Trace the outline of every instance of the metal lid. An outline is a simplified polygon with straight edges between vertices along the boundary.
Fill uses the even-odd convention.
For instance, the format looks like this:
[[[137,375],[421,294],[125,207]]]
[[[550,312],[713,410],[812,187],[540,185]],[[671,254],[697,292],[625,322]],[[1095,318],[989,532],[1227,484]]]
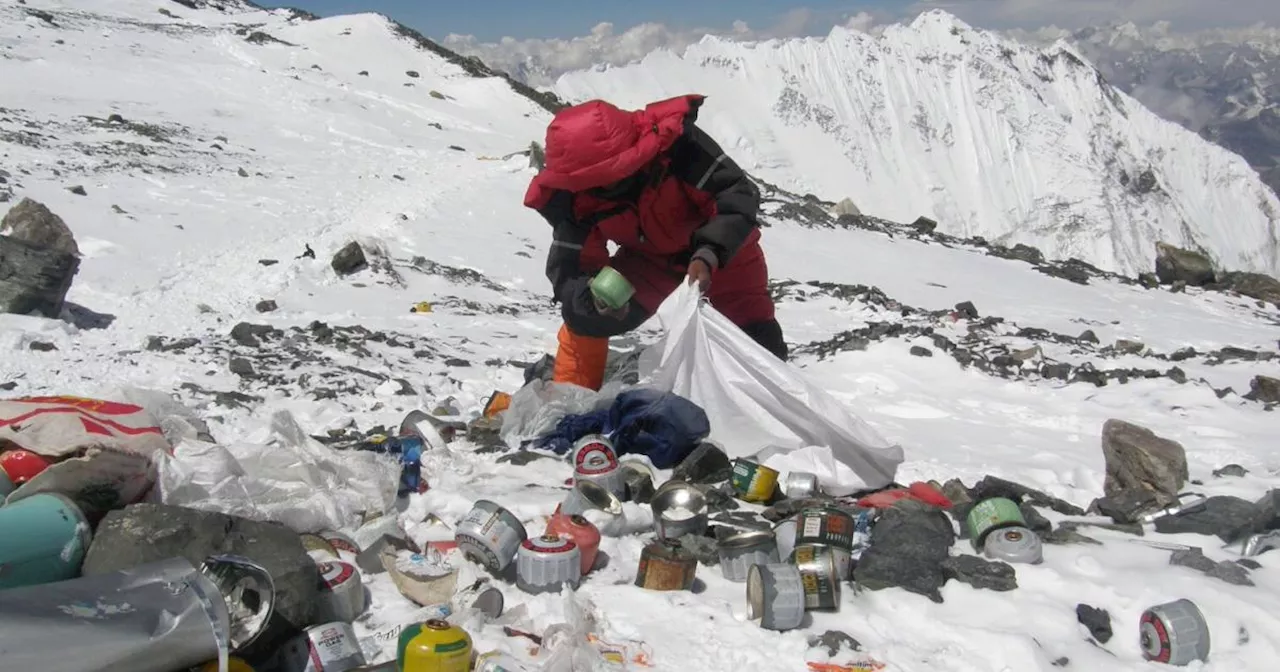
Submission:
[[[230,620],[229,646],[232,651],[240,650],[253,643],[265,629],[273,613],[276,597],[276,589],[271,575],[264,567],[245,557],[232,555],[214,555],[205,559],[200,568],[201,573],[217,587],[224,600]]]

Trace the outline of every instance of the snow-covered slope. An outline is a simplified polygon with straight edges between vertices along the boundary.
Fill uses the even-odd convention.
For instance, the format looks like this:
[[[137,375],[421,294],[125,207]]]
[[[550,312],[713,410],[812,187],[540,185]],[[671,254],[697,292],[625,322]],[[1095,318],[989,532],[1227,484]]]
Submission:
[[[569,73],[557,79],[556,91],[573,102],[599,96],[628,106],[691,91],[711,96],[701,118],[751,170],[785,187],[835,197],[850,196],[863,211],[901,221],[929,214],[947,232],[1036,245],[1052,257],[1079,257],[1104,268],[1135,274],[1150,269],[1155,240],[1207,250],[1225,267],[1280,273],[1280,202],[1242,159],[1157,116],[1105,83],[1096,70],[1063,44],[1039,51],[989,32],[976,31],[943,11],[931,11],[904,25],[888,26],[879,37],[838,27],[827,37],[751,43],[708,37],[679,54],[660,49],[636,64]]]
[[[495,389],[514,392],[525,379],[518,362],[534,362],[552,347],[559,323],[542,274],[549,229],[519,203],[532,172],[523,157],[502,158],[542,136],[550,114],[497,78],[478,78],[404,38],[380,16],[364,15],[309,21],[284,11],[198,9],[151,0],[30,0],[0,5],[0,192],[42,201],[69,223],[84,255],[65,321],[0,314],[0,389],[5,394],[104,394],[124,383],[171,392],[205,418],[220,444],[261,444],[274,411],[291,410],[308,432],[398,424],[405,413],[453,397],[464,413],[476,412]],[[1075,284],[959,244],[853,228],[813,229],[780,213],[776,202],[763,240],[778,289],[780,318],[802,368],[908,453],[898,479],[1008,477],[1084,506],[1103,491],[1100,427],[1113,416],[1140,423],[1185,445],[1197,491],[1255,498],[1276,483],[1275,413],[1241,397],[1255,375],[1279,376],[1276,308],[1220,293],[1155,291],[1103,277]],[[1254,587],[1226,585],[1169,563],[1167,553],[1100,531],[1101,545],[1050,546],[1043,565],[1017,567],[1018,589],[998,594],[950,581],[939,604],[898,589],[845,593],[840,613],[814,613],[801,631],[774,634],[746,621],[743,588],[722,579],[716,567],[699,567],[702,592],[655,593],[632,586],[643,536],[606,537],[608,565],[590,574],[580,592],[595,604],[606,641],[646,641],[657,672],[802,672],[810,636],[834,628],[858,638],[868,656],[903,671],[1052,671],[1063,656],[1078,670],[1146,671],[1134,634],[1141,609],[1182,596],[1249,626],[1250,643],[1236,648],[1224,639],[1206,670],[1271,670],[1280,652],[1280,627],[1273,616],[1280,554],[1259,555]],[[536,532],[561,496],[569,465],[549,459],[518,466],[461,439],[424,459],[431,490],[405,505],[401,521],[416,530],[429,512],[453,523],[481,496],[502,502]],[[371,662],[394,655],[394,631],[416,612],[383,574],[366,578],[375,602],[355,626]],[[509,609],[528,608],[514,627],[534,633],[557,621],[558,596],[530,597],[503,583]],[[330,255],[354,238],[389,260],[342,278],[330,267]],[[1089,644],[1074,611],[1080,601],[1110,610],[1117,636],[1103,647]],[[527,657],[526,644],[491,625],[471,631],[480,652],[499,648]],[[1200,546],[1215,560],[1234,557],[1211,538],[1187,534],[1158,538]],[[728,144],[767,125],[733,128],[725,115],[711,129]],[[1117,357],[1109,347],[1119,338],[1143,341],[1150,352]],[[1214,479],[1210,471],[1232,461],[1251,470],[1243,479]],[[950,314],[960,301],[973,301],[981,320]],[[647,507],[627,505],[635,528],[645,528]],[[426,300],[434,311],[410,314],[410,305]],[[715,90],[711,111],[733,97]],[[1075,383],[1050,375],[1062,363]],[[929,205],[902,206],[911,219]],[[784,148],[762,135],[757,148]],[[1102,344],[1075,335],[1092,329]],[[1173,356],[1190,345],[1199,355]]]

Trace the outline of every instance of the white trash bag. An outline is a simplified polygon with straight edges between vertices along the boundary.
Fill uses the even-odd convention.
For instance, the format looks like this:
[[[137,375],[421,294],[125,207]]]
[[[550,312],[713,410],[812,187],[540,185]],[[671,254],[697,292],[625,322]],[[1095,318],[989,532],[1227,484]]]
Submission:
[[[657,315],[667,335],[642,362],[642,372],[654,387],[680,395],[701,406],[710,420],[711,438],[731,457],[754,457],[783,470],[814,470],[825,492],[837,496],[890,485],[905,456],[901,447],[886,440],[839,401],[806,378],[802,372],[777,359],[704,300],[694,286],[683,283],[660,305]]]

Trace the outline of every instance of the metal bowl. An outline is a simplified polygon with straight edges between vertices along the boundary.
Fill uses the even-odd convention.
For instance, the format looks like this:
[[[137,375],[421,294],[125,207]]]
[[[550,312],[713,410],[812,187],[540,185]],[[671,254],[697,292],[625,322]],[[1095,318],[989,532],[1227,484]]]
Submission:
[[[708,505],[706,496],[698,487],[686,482],[673,480],[666,483],[656,491],[650,503],[655,519],[662,517],[665,512],[678,508],[684,508],[696,514],[705,513]]]
[[[230,619],[229,647],[232,652],[238,651],[252,644],[265,629],[273,613],[276,594],[274,582],[269,572],[259,564],[245,557],[233,555],[216,555],[205,558],[200,568],[201,573],[217,586],[225,602]]]

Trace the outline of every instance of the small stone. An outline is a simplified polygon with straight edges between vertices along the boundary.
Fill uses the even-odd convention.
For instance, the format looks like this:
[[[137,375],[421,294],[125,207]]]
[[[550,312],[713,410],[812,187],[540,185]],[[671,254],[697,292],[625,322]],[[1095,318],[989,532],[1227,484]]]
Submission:
[[[58,350],[55,344],[47,342],[35,341],[29,343],[29,349],[33,351],[44,352],[48,352]]]
[[[992,561],[973,555],[959,555],[947,558],[942,564],[943,575],[948,579],[953,579],[971,585],[976,588],[997,591],[1007,591],[1017,588],[1016,572],[1012,566],[1002,561]]]
[[[258,263],[263,266],[268,267],[278,264],[278,260],[274,259],[259,259]]]
[[[343,276],[354,273],[367,267],[367,260],[364,252],[359,243],[352,241],[343,246],[333,257],[331,261],[331,266],[338,275]]]
[[[1041,536],[1046,533],[1052,530],[1053,524],[1034,507],[1028,503],[1023,503],[1018,506],[1026,523],[1026,527]]]
[[[238,176],[245,178],[249,177],[250,175],[247,170],[242,167],[238,167],[237,172]]]
[[[415,79],[420,77],[420,73],[416,71],[412,70],[407,70],[405,74],[409,77]]]
[[[1265,528],[1271,520],[1272,512],[1252,502],[1233,496],[1212,496],[1205,501],[1202,508],[1172,516],[1162,516],[1154,521],[1156,532],[1169,534],[1188,533],[1217,536],[1225,543],[1231,543]]]
[[[715,444],[708,442],[703,442],[690,453],[673,471],[672,478],[695,484],[709,484],[727,481],[731,476],[732,464],[727,455]]]
[[[703,535],[685,534],[678,539],[680,545],[683,549],[696,557],[702,565],[713,566],[719,563],[718,549],[719,545],[715,538]]]
[[[975,319],[979,317],[979,313],[973,303],[969,301],[966,301],[955,304],[955,311],[963,317],[970,319]]]
[[[272,328],[267,325],[256,325],[245,322],[241,322],[232,327],[230,334],[231,339],[240,345],[252,348],[257,348],[261,346],[261,339],[272,332]]]
[[[1174,366],[1166,371],[1165,376],[1179,384],[1184,384],[1188,381],[1187,374],[1181,368]]]
[[[1214,470],[1212,473],[1214,477],[1242,477],[1250,472],[1242,466],[1234,463],[1226,465],[1219,469]]]
[[[1088,629],[1091,636],[1101,644],[1105,644],[1112,638],[1113,634],[1110,615],[1108,611],[1082,603],[1077,605],[1076,612],[1078,621]]]
[[[459,358],[448,358],[443,361],[445,366],[453,368],[463,368],[472,366],[471,362],[467,360]]]
[[[916,345],[910,347],[909,354],[919,357],[932,357],[933,355],[932,351],[925,347]]]
[[[1096,344],[1100,343],[1100,340],[1093,330],[1084,330],[1076,339],[1078,342]]]
[[[1146,349],[1146,345],[1141,342],[1123,339],[1116,341],[1114,348],[1118,353],[1135,355],[1140,354]]]
[[[502,417],[492,418],[482,416],[471,421],[467,426],[467,439],[482,448],[495,449],[503,449],[508,448],[500,435],[502,424]]]
[[[1173,550],[1170,559],[1170,565],[1187,567],[1234,585],[1249,586],[1255,585],[1249,577],[1246,569],[1238,564],[1230,562],[1216,562],[1204,556],[1200,548]]]
[[[275,300],[263,300],[258,302],[255,306],[256,311],[260,313],[272,312],[277,310],[279,308]]]
[[[18,383],[13,381],[7,381],[9,382],[0,383],[0,390],[7,391],[11,391],[17,388]]]
[[[839,655],[842,650],[846,650],[850,653],[862,651],[862,646],[860,642],[846,633],[833,630],[828,630],[822,634],[815,636],[810,636],[807,643],[810,649],[826,649],[827,655],[833,657]]]
[[[624,464],[623,468],[626,491],[628,501],[643,504],[650,502],[655,490],[651,473],[644,467],[628,467]]]
[[[68,188],[67,189],[70,193],[81,196],[86,196],[87,194],[86,189],[80,185],[76,185]]]
[[[248,359],[240,357],[233,357],[230,361],[229,368],[231,373],[244,377],[252,376],[256,373],[252,364]]]
[[[397,378],[393,381],[399,384],[399,388],[393,393],[397,396],[412,396],[417,395],[416,389],[410,384],[408,380],[401,378]]]
[[[1108,419],[1102,427],[1102,448],[1105,460],[1106,474],[1104,485],[1104,494],[1111,495],[1134,489],[1143,489],[1152,492],[1162,507],[1177,500],[1177,494],[1189,478],[1185,450],[1178,442],[1159,436],[1147,428],[1118,419]]]
[[[1250,381],[1250,391],[1242,396],[1252,401],[1257,401],[1270,404],[1275,403],[1280,403],[1280,379],[1268,376],[1261,375],[1257,375]]]

